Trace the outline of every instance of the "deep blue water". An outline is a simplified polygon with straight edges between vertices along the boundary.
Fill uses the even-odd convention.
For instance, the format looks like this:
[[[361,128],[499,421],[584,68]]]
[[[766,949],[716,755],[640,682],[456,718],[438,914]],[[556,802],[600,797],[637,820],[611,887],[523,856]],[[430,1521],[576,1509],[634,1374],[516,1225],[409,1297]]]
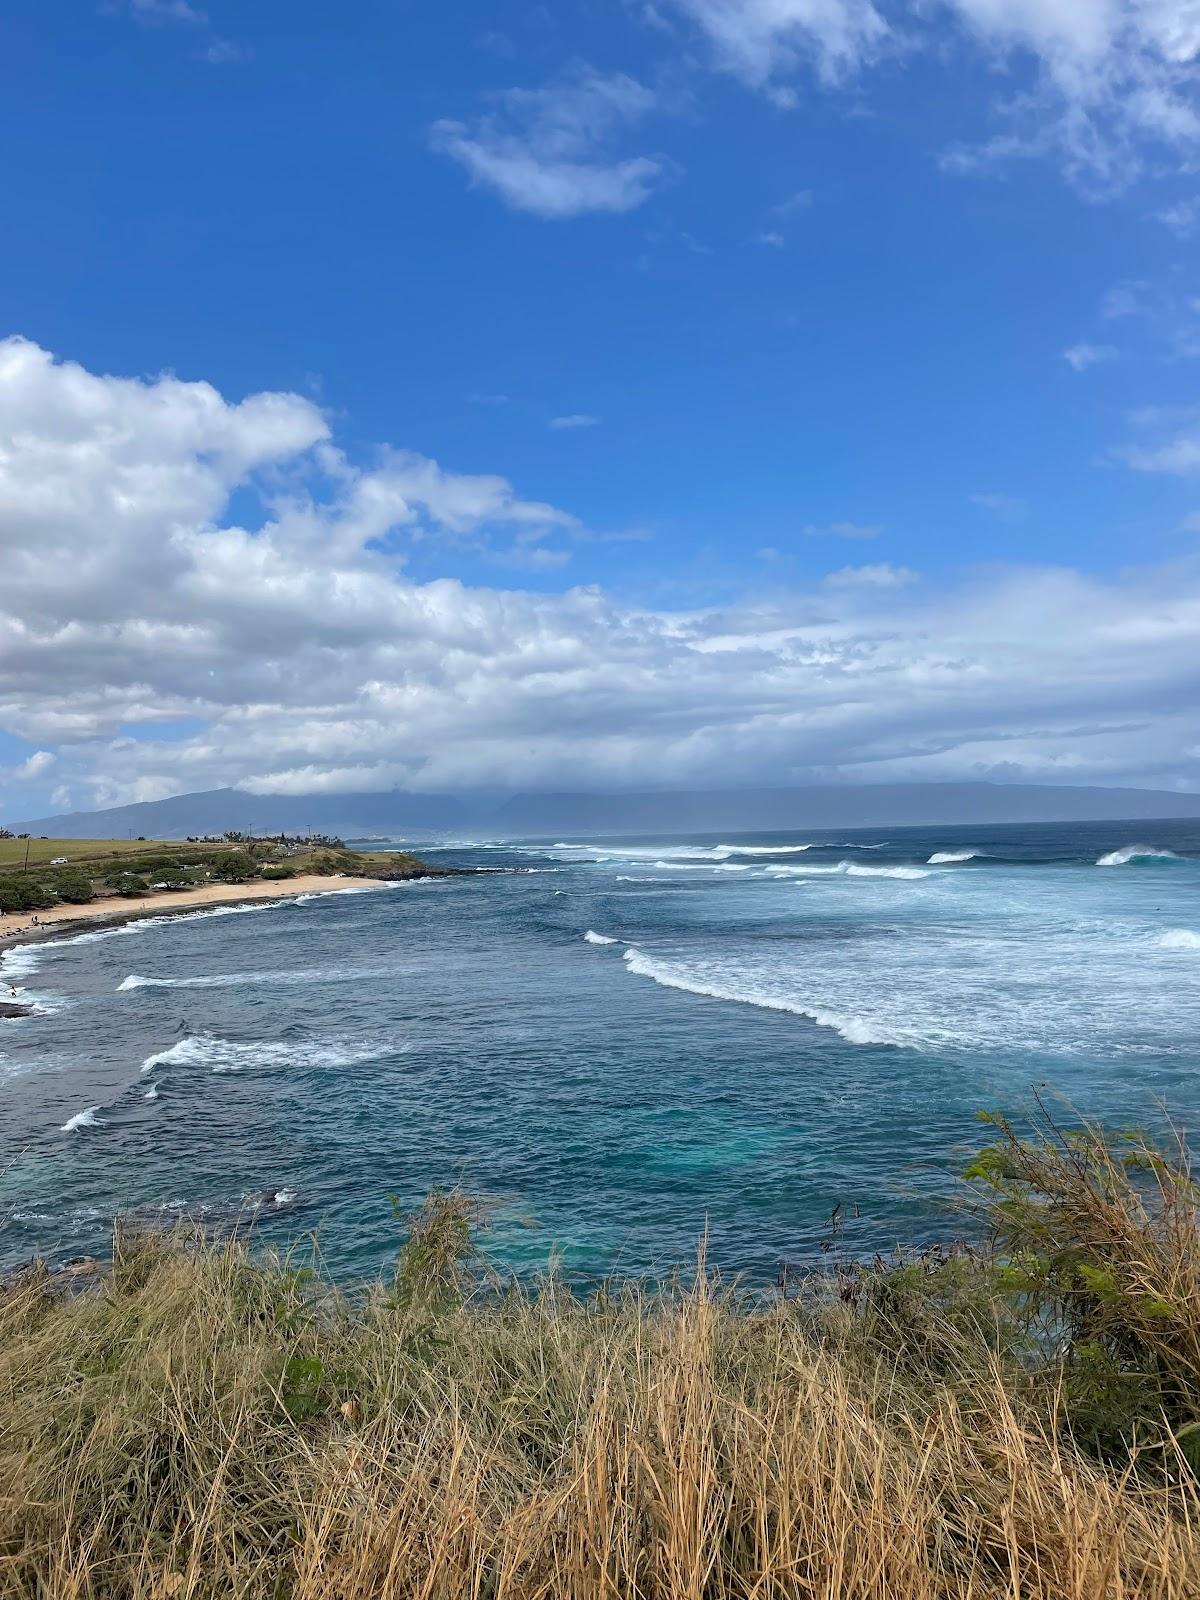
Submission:
[[[316,1229],[331,1269],[352,1276],[392,1262],[400,1235],[389,1196],[410,1208],[432,1185],[459,1182],[490,1202],[489,1252],[520,1270],[544,1265],[554,1250],[572,1273],[661,1271],[690,1257],[707,1222],[715,1262],[761,1280],[815,1253],[837,1202],[851,1219],[844,1246],[871,1250],[956,1229],[943,1204],[965,1155],[980,1139],[979,1108],[1026,1112],[1037,1084],[1108,1123],[1196,1121],[1200,1100],[1200,824],[1154,823],[846,832],[420,848],[437,862],[528,869],[153,921],[8,952],[0,974],[38,1000],[44,1014],[0,1025],[0,1260],[101,1249],[114,1211],[228,1220],[255,1210],[262,1235],[280,1243]]]

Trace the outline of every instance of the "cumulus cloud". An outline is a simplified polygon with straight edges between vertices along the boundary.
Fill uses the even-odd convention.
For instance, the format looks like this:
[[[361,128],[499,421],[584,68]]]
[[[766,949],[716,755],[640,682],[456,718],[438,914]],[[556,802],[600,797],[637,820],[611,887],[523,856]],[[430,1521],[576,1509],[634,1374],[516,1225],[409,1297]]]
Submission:
[[[502,475],[455,473],[409,451],[385,448],[366,466],[349,461],[311,400],[281,393],[227,400],[206,383],[99,376],[16,339],[0,347],[0,727],[35,746],[39,772],[5,779],[4,812],[19,816],[16,785],[49,771],[74,804],[109,804],[234,782],[260,791],[462,787],[723,783],[733,770],[748,781],[970,777],[1000,768],[1029,777],[1200,783],[1200,669],[1200,559],[1103,578],[1040,566],[967,573],[946,588],[888,564],[851,568],[796,591],[700,611],[637,607],[593,586],[539,591],[408,578],[406,552],[474,540],[516,560],[582,533],[571,513],[520,495]],[[245,528],[230,514],[257,497],[262,523]]]
[[[654,109],[657,99],[652,91],[624,73],[604,76],[584,68],[538,89],[511,89],[498,97],[497,110],[470,124],[444,118],[431,127],[432,146],[461,164],[475,181],[495,191],[510,207],[548,219],[564,219],[592,212],[622,213],[635,209],[647,199],[664,169],[661,160],[644,155],[617,157],[612,148],[622,133]]]

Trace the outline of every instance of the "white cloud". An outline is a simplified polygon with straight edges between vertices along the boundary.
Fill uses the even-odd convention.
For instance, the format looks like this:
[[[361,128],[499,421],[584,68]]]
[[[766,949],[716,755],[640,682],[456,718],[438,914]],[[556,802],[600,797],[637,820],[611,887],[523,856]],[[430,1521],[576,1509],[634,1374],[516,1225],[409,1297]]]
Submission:
[[[207,14],[184,0],[128,0],[129,11],[136,20],[152,23],[179,23],[193,25],[206,25],[208,20]]]
[[[1153,219],[1159,222],[1180,238],[1188,238],[1195,232],[1200,220],[1200,202],[1193,198],[1181,201],[1152,213]]]
[[[814,197],[812,190],[807,189],[794,192],[781,201],[772,208],[772,214],[781,218],[785,218],[807,209],[812,205]]]
[[[1061,357],[1075,372],[1082,372],[1092,366],[1115,360],[1118,353],[1115,347],[1108,345],[1095,345],[1084,341],[1062,350]]]
[[[583,69],[536,90],[512,89],[499,96],[499,110],[470,125],[446,119],[434,124],[430,134],[434,148],[459,162],[475,181],[493,189],[511,207],[548,219],[563,219],[593,212],[623,213],[636,208],[647,199],[664,169],[660,159],[641,155],[618,158],[611,153],[616,137],[656,108],[654,93],[626,74],[605,76]]]
[[[200,52],[201,59],[215,65],[244,63],[252,59],[253,53],[249,47],[225,38],[216,38]]]
[[[37,750],[14,770],[13,776],[20,781],[34,780],[42,777],[53,767],[56,758],[53,753],[43,750]]]
[[[773,230],[766,230],[755,235],[755,242],[761,245],[782,250],[785,244],[784,236]]]
[[[1131,442],[1117,448],[1112,454],[1138,471],[1185,476],[1200,474],[1200,414],[1188,411],[1160,412],[1149,410],[1132,418],[1145,437],[1142,441]]]
[[[521,495],[500,475],[454,473],[410,452],[385,448],[368,467],[351,463],[331,441],[326,417],[302,396],[261,394],[231,403],[205,383],[99,377],[17,340],[0,347],[0,726],[54,757],[57,792],[84,806],[236,783],[266,790],[562,786],[721,782],[734,770],[748,782],[974,776],[1000,767],[1023,776],[1200,784],[1200,664],[1200,559],[1103,578],[1047,567],[998,568],[939,585],[887,564],[844,569],[825,582],[723,607],[674,611],[630,605],[593,586],[552,592],[409,579],[404,553],[469,541],[498,560],[543,564],[581,531],[569,513]],[[263,526],[251,530],[229,520],[252,489],[268,498]],[[128,733],[169,719],[192,731],[141,741]],[[4,811],[21,815],[11,780]]]
[[[1013,521],[1018,520],[1026,514],[1028,508],[1026,502],[1021,498],[1001,493],[989,492],[969,494],[968,499],[971,504],[986,510],[1001,520]]]
[[[827,585],[837,588],[858,587],[884,589],[905,587],[917,581],[917,574],[910,569],[887,563],[872,564],[844,567],[827,575],[824,581]]]
[[[581,413],[576,413],[556,416],[550,419],[548,426],[553,430],[568,430],[585,429],[598,426],[600,419],[592,415]]]
[[[869,540],[878,537],[883,531],[882,524],[862,524],[847,520],[841,520],[822,525],[812,524],[806,525],[800,530],[805,537],[832,537],[853,540]]]
[[[877,54],[890,34],[889,26],[870,0],[675,0],[679,10],[689,16],[708,37],[720,65],[753,87],[763,88],[809,64],[824,81],[832,83],[851,75]]]
[[[881,56],[947,52],[948,46],[963,46],[1003,73],[1000,92],[989,108],[1002,124],[999,133],[953,146],[941,157],[950,172],[977,172],[1021,158],[1053,157],[1080,187],[1098,196],[1122,189],[1148,165],[1148,151],[1172,154],[1181,166],[1190,164],[1200,144],[1194,68],[1200,53],[1200,12],[1194,0],[888,0],[674,0],[675,8],[695,24],[708,41],[715,64],[785,107],[800,102],[795,80],[810,71],[828,87],[856,82]]]

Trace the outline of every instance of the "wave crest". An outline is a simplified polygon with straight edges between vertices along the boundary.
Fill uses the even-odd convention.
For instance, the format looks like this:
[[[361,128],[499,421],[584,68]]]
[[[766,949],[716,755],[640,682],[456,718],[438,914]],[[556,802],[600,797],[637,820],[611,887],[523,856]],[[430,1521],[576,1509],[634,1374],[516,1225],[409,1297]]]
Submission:
[[[303,1069],[337,1069],[356,1065],[388,1053],[407,1054],[409,1045],[386,1040],[360,1041],[322,1039],[303,1041],[232,1041],[210,1034],[188,1035],[170,1047],[147,1058],[140,1069],[144,1076],[164,1066],[201,1068],[217,1074],[238,1072],[255,1067],[299,1067]]]
[[[834,864],[825,865],[769,866],[764,869],[765,876],[776,877],[843,876],[865,878],[885,878],[905,880],[924,879],[932,874],[922,868],[906,866],[872,866],[846,861]]]
[[[75,1132],[87,1128],[106,1126],[99,1118],[100,1104],[91,1106],[69,1118],[67,1122],[63,1124],[60,1131],[65,1132]]]
[[[662,986],[712,998],[800,1016],[837,1033],[849,1043],[860,1045],[901,1045],[903,1041],[884,1032],[858,1017],[840,1017],[821,1008],[787,1000],[758,991],[740,990],[729,984],[706,981],[691,975],[668,963],[656,960],[633,946],[625,950],[623,958],[632,974],[648,978]]]
[[[1131,844],[1101,856],[1095,864],[1101,867],[1112,867],[1130,864],[1138,861],[1155,859],[1177,861],[1182,859],[1175,852],[1144,844]]]

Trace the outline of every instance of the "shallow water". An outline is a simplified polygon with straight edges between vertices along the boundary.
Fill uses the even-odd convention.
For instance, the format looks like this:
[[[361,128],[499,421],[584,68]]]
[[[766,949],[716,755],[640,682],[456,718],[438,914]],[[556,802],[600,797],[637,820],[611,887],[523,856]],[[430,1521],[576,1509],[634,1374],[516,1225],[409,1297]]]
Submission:
[[[228,1221],[254,1214],[265,1237],[282,1241],[315,1229],[333,1271],[371,1273],[393,1259],[398,1235],[390,1196],[409,1208],[433,1185],[459,1182],[490,1201],[489,1251],[519,1271],[544,1265],[553,1249],[572,1273],[661,1270],[689,1257],[707,1224],[713,1260],[761,1279],[814,1254],[840,1201],[850,1248],[870,1249],[955,1231],[942,1203],[965,1152],[980,1140],[979,1108],[1026,1109],[1037,1084],[1108,1122],[1162,1122],[1162,1104],[1186,1128],[1200,1108],[1200,824],[1145,823],[854,832],[418,847],[439,862],[525,867],[521,873],[378,888],[138,923],[8,952],[0,975],[38,1003],[40,1015],[0,1024],[0,1259],[100,1249],[114,1210]]]

